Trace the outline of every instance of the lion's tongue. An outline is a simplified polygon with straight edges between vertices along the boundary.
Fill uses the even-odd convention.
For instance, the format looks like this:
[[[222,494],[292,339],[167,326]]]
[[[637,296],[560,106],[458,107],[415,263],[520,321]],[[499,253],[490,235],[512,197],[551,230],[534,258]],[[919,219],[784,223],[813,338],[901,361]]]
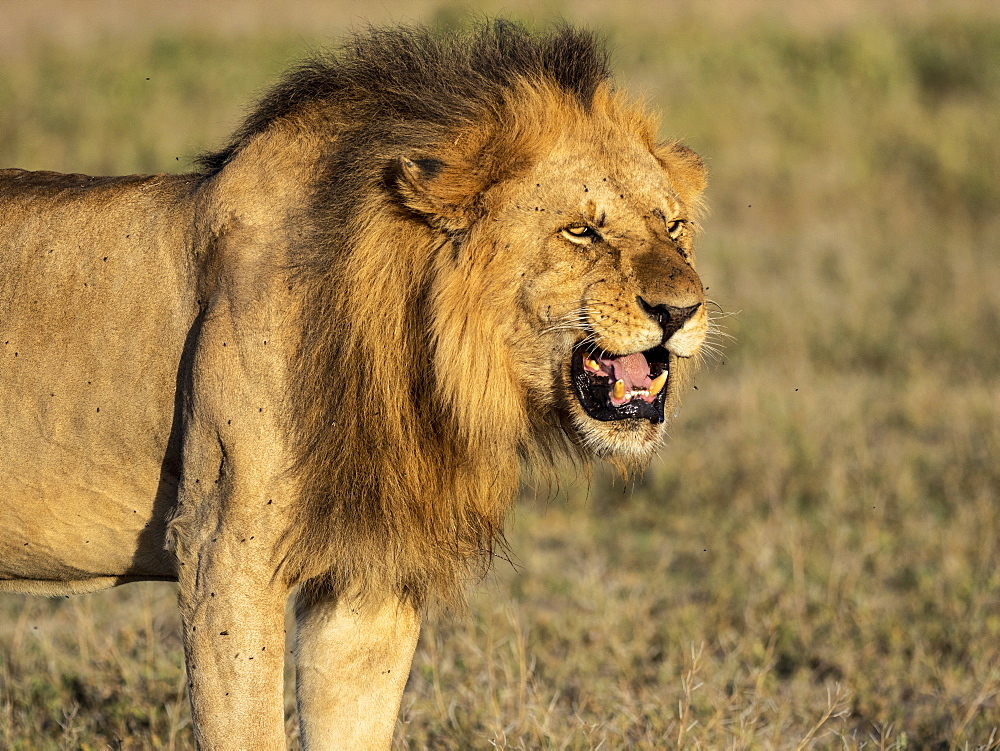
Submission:
[[[617,407],[628,402],[633,398],[631,391],[648,391],[651,381],[648,361],[642,353],[635,353],[617,358],[604,358],[600,360],[603,370],[611,370],[611,382],[613,387],[616,381],[621,380],[624,385],[624,397],[616,398],[612,390],[610,397],[611,403]],[[644,401],[651,402],[653,397],[639,395]]]

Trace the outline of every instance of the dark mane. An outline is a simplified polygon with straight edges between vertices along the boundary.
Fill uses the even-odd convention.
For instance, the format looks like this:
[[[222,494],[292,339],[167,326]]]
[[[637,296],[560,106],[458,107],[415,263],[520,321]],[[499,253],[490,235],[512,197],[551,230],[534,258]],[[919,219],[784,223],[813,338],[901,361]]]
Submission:
[[[218,172],[248,141],[297,109],[325,101],[350,109],[357,121],[387,134],[393,131],[389,124],[416,123],[448,127],[474,117],[485,108],[499,105],[516,80],[546,80],[571,94],[586,108],[600,84],[612,77],[607,54],[596,34],[562,25],[545,35],[534,35],[510,21],[494,21],[467,34],[455,33],[448,35],[424,28],[372,29],[345,41],[339,54],[320,55],[299,65],[265,96],[223,149],[200,156],[196,162],[205,176]]]
[[[201,180],[209,181],[239,167],[242,150],[270,133],[284,133],[283,148],[293,150],[305,142],[323,144],[307,185],[310,198],[288,229],[289,282],[303,312],[290,405],[298,462],[293,469],[301,486],[301,507],[282,556],[286,581],[357,597],[392,591],[418,604],[436,596],[453,597],[472,566],[487,567],[503,538],[502,523],[517,490],[520,460],[549,450],[527,436],[546,419],[527,414],[521,397],[499,404],[495,380],[471,361],[492,344],[467,332],[468,317],[443,314],[440,304],[448,277],[439,258],[454,258],[458,241],[405,200],[400,191],[399,160],[415,159],[430,181],[447,194],[441,205],[463,211],[461,195],[473,200],[490,182],[510,177],[532,143],[553,141],[576,112],[589,112],[611,80],[607,56],[594,34],[563,27],[538,36],[508,22],[494,22],[465,35],[443,35],[426,29],[370,30],[347,41],[339,54],[313,59],[292,72],[265,97],[224,149],[200,158]],[[436,355],[456,343],[469,348],[465,358]],[[517,130],[516,123],[532,123],[534,137]],[[481,409],[473,418],[460,412],[471,403]],[[540,93],[533,104],[524,98],[525,87]]]

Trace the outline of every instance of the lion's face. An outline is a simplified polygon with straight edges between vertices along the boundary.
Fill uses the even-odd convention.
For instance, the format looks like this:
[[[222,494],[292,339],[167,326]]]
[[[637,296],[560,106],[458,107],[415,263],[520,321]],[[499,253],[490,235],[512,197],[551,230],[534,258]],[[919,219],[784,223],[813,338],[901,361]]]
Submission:
[[[519,291],[516,307],[510,313],[521,384],[534,406],[557,411],[561,421],[592,454],[641,464],[658,444],[707,331],[704,289],[694,267],[692,205],[705,180],[698,158],[682,147],[667,148],[655,157],[646,144],[611,133],[602,144],[567,136],[523,178],[496,189],[487,218],[480,226],[505,263]]]
[[[426,220],[443,250],[435,281],[433,327],[441,389],[462,425],[478,425],[483,436],[517,422],[543,433],[556,425],[587,453],[631,466],[641,466],[660,442],[707,334],[708,322],[703,285],[694,268],[693,234],[706,174],[698,156],[679,144],[654,145],[648,121],[624,107],[608,92],[598,93],[589,112],[563,99],[525,92],[527,119],[457,137],[441,156],[415,155],[398,161],[397,186],[404,204]]]

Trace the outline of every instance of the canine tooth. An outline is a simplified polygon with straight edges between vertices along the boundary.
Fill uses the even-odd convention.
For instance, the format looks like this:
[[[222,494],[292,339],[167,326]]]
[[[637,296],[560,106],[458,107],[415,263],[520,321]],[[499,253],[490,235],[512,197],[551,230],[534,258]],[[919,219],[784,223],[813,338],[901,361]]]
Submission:
[[[668,377],[668,372],[664,371],[651,381],[648,391],[651,396],[655,396],[663,389]]]
[[[625,394],[625,386],[623,380],[620,379],[615,382],[613,389],[613,394],[614,398],[620,400],[624,398]]]
[[[584,362],[585,366],[590,369],[596,371],[600,369],[599,364],[594,359],[590,358],[586,358]]]

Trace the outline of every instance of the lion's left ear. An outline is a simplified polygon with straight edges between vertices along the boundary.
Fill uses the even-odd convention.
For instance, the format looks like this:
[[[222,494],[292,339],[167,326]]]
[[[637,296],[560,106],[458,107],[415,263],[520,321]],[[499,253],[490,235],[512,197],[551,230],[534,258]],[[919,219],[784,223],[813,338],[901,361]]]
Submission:
[[[690,205],[698,203],[700,196],[707,184],[707,170],[702,160],[693,150],[677,142],[669,142],[657,146],[654,154],[668,174],[674,188],[681,200]]]
[[[437,158],[419,158],[399,157],[393,166],[395,188],[404,206],[424,216],[433,224],[449,231],[467,228],[470,222],[468,205],[472,196],[476,195],[479,186],[475,184],[474,175],[457,170]]]

